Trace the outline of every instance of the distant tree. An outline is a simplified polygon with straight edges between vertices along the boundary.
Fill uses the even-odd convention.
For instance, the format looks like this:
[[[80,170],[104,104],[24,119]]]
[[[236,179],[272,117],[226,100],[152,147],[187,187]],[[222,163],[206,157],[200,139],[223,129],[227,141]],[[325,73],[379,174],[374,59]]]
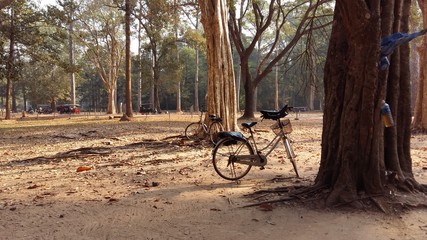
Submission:
[[[68,100],[69,94],[69,83],[67,80],[67,74],[66,70],[52,63],[48,63],[37,61],[34,61],[25,63],[22,73],[22,86],[25,90],[27,99],[31,102],[33,107],[40,104],[50,103],[52,108],[55,109],[57,101],[61,100],[63,101]]]
[[[110,2],[105,0],[99,1],[90,1],[81,5],[83,9],[80,15],[79,21],[80,25],[78,34],[80,42],[85,46],[87,55],[95,65],[108,94],[108,104],[107,113],[112,114],[116,113],[117,81],[119,77],[125,55],[125,47],[123,25],[123,17],[120,11],[110,6]]]
[[[136,17],[144,30],[147,41],[145,48],[150,52],[152,60],[152,88],[151,95],[153,107],[157,112],[161,112],[160,101],[160,96],[161,84],[167,79],[162,79],[161,77],[164,70],[168,69],[169,76],[175,75],[175,77],[169,77],[169,83],[176,86],[176,81],[180,81],[180,66],[176,60],[177,52],[176,38],[171,19],[174,13],[173,2],[165,0],[157,1],[153,1],[139,0],[138,4],[135,10]],[[173,61],[170,61],[172,56]],[[176,87],[174,91],[176,92]]]
[[[331,1],[329,0],[291,1],[283,1],[271,0],[269,1],[241,1],[241,11],[237,13],[235,7],[230,8],[230,13],[229,28],[233,42],[239,56],[240,63],[241,81],[243,82],[245,91],[245,110],[242,118],[254,118],[254,113],[256,109],[256,89],[259,84],[273,69],[276,64],[290,52],[304,35],[310,32],[324,27],[330,24],[329,18],[322,22],[321,17],[328,16],[329,12],[322,12],[321,5]],[[271,33],[271,41],[264,44],[268,46],[263,53],[258,51],[259,60],[255,67],[255,71],[251,73],[250,64],[250,58],[257,47],[259,51],[263,39]],[[296,25],[295,30],[292,34],[292,37],[288,37],[285,45],[280,47],[280,41],[283,41],[282,35],[284,27],[288,24],[289,18],[292,19],[292,24]],[[252,20],[253,26],[248,27],[248,18]],[[247,32],[253,32],[249,40],[246,36]],[[318,11],[321,12],[318,17]]]
[[[5,97],[6,119],[10,119],[11,115],[10,113],[17,110],[18,84],[21,79],[21,70],[24,62],[30,59],[35,59],[41,61],[45,60],[47,55],[43,52],[48,52],[52,49],[45,43],[47,43],[46,39],[47,35],[42,27],[44,26],[40,13],[35,11],[35,7],[29,1],[18,0],[8,5],[10,11],[5,11],[2,8],[0,29],[3,42],[8,45],[7,54],[3,49],[1,59],[5,62],[4,75],[7,80],[5,92]],[[38,51],[43,48],[45,51]]]
[[[8,33],[9,39],[9,53],[6,66],[7,77],[6,90],[6,95],[5,93],[6,101],[6,109],[5,107],[6,113],[5,118],[6,120],[11,119],[11,111],[10,107],[11,107],[10,101],[11,95],[11,90],[14,79],[16,77],[15,66],[14,68],[15,62],[15,54],[16,34],[15,30],[16,14],[16,7],[12,3],[11,7],[10,16],[9,35]]]
[[[126,86],[126,115],[129,117],[133,117],[132,98],[132,89],[131,85],[132,81],[131,76],[131,32],[131,14],[133,7],[130,0],[126,0],[125,3],[125,24],[126,46],[125,66]]]
[[[76,0],[57,0],[57,4],[53,5],[50,5],[46,8],[48,9],[46,14],[49,25],[56,27],[55,33],[50,36],[52,39],[56,39],[56,41],[63,41],[66,37],[68,40],[67,44],[64,42],[62,43],[67,46],[67,59],[63,58],[63,53],[57,54],[61,56],[52,56],[57,59],[56,64],[61,67],[67,72],[69,73],[70,88],[69,93],[69,97],[66,101],[72,104],[76,104],[76,74],[78,71],[78,67],[75,63],[74,30],[74,26],[79,6]],[[66,51],[61,49],[62,51],[64,52]]]
[[[185,15],[186,22],[188,22],[183,38],[184,42],[195,50],[195,54],[194,73],[194,83],[193,88],[194,96],[192,104],[193,108],[196,112],[200,111],[200,91],[201,91],[200,87],[201,71],[200,73],[201,63],[201,58],[205,52],[205,38],[203,37],[203,33],[200,29],[200,10],[196,0],[191,0],[186,7],[184,5],[182,11]]]

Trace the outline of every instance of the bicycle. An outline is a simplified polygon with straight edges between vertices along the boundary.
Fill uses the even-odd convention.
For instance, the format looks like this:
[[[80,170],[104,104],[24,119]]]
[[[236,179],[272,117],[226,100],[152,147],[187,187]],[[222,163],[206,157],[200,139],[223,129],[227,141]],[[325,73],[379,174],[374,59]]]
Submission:
[[[222,123],[222,118],[218,117],[214,115],[209,115],[209,117],[210,121],[209,126],[203,121],[203,112],[201,112],[200,117],[200,121],[191,123],[186,127],[185,131],[185,135],[187,139],[196,141],[199,140],[204,139],[206,135],[208,135],[210,140],[214,145],[218,142],[219,138],[218,137],[218,133],[224,131],[224,129]]]
[[[215,171],[223,178],[229,180],[237,180],[243,178],[251,170],[252,166],[259,166],[262,170],[267,163],[267,157],[278,145],[281,139],[282,140],[286,150],[287,156],[291,162],[295,171],[297,177],[299,178],[299,174],[297,168],[295,160],[296,156],[291,145],[291,141],[288,136],[292,131],[292,127],[289,119],[280,120],[288,115],[288,111],[293,109],[286,105],[279,111],[274,111],[262,110],[261,113],[262,114],[261,118],[275,120],[276,122],[271,128],[276,135],[265,147],[259,150],[253,134],[255,133],[252,129],[258,122],[250,122],[242,123],[243,127],[249,130],[250,134],[249,138],[244,137],[241,132],[220,132],[219,134],[220,140],[214,148],[212,153],[213,157],[212,160]],[[266,154],[261,153],[267,149],[270,148]]]

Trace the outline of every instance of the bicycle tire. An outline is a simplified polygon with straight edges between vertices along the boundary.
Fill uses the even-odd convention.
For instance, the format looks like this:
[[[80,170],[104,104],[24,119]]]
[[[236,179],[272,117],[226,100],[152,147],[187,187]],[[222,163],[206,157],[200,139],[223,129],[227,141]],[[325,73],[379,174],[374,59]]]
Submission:
[[[292,164],[297,177],[299,178],[299,174],[297,168],[295,160],[295,154],[292,148],[290,141],[287,137],[284,137],[283,139],[287,155]]]
[[[215,147],[213,151],[213,157],[212,161],[215,170],[218,175],[227,180],[237,180],[242,178],[250,171],[252,166],[244,164],[238,163],[232,161],[233,156],[244,155],[253,155],[254,151],[252,147],[249,142],[244,139],[240,139],[224,138],[219,141]]]
[[[205,124],[201,122],[193,122],[188,125],[185,130],[185,134],[186,138],[193,141],[197,141],[203,139],[204,137],[206,127],[202,126]]]
[[[220,139],[218,135],[219,132],[224,131],[223,125],[219,122],[212,122],[209,128],[209,134],[210,140],[215,146]]]

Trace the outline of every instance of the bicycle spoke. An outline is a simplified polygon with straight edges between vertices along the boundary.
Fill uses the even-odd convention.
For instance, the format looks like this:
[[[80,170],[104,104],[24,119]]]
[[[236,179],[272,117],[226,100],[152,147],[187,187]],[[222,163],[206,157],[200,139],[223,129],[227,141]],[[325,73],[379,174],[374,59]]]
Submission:
[[[233,157],[240,155],[249,155],[253,154],[253,150],[249,143],[244,140],[238,139],[237,140],[228,138],[219,141],[213,152],[213,163],[215,171],[223,178],[229,180],[237,180],[245,176],[250,170],[252,166],[244,164],[233,162]]]

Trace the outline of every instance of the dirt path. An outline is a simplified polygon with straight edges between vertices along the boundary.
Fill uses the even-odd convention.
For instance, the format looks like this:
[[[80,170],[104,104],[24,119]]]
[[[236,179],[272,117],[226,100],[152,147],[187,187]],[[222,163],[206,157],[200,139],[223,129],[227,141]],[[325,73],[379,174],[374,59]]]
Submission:
[[[427,239],[427,210],[414,210],[401,215],[387,215],[369,212],[344,212],[333,210],[312,210],[287,203],[276,204],[266,208],[258,207],[242,208],[256,200],[246,195],[257,190],[285,186],[309,185],[316,175],[320,157],[321,115],[305,114],[298,121],[293,120],[294,131],[292,135],[296,142],[294,148],[298,155],[297,161],[302,179],[296,179],[290,163],[280,156],[284,155],[282,148],[271,158],[265,170],[253,169],[239,184],[221,179],[214,171],[210,162],[211,148],[208,144],[188,142],[178,137],[189,122],[197,120],[197,116],[181,115],[170,115],[139,117],[133,122],[123,122],[105,117],[58,118],[53,120],[23,121],[1,121],[0,126],[0,239],[238,239],[347,239]],[[413,137],[413,159],[414,173],[418,181],[427,183],[426,135]],[[267,130],[271,122],[264,121],[258,124],[258,130]],[[272,137],[267,132],[261,131],[260,138]],[[87,167],[91,170],[77,172],[78,167]]]

